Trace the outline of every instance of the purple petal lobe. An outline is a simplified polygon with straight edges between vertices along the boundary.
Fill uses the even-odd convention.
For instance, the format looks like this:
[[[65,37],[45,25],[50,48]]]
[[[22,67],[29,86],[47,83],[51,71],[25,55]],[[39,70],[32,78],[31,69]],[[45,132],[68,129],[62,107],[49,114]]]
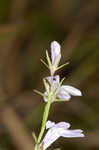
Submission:
[[[57,75],[53,77],[53,85],[55,89],[58,85],[60,81],[60,77],[61,76]],[[46,79],[51,87],[51,76],[47,76],[49,77],[46,77]]]
[[[66,130],[68,131],[64,131],[64,133],[60,136],[69,138],[78,137],[84,137],[84,134],[80,132],[76,132],[75,130]]]
[[[73,130],[69,130],[75,133],[82,133],[84,131],[80,129],[77,129]]]
[[[71,97],[61,86],[59,90],[59,91],[56,96],[58,98],[65,101],[69,101]]]
[[[54,142],[60,137],[59,133],[57,132],[57,128],[53,127],[49,129],[42,142],[43,144],[44,142],[44,150],[46,149]]]
[[[55,125],[55,123],[50,121],[49,119],[46,123],[46,129],[51,128]]]
[[[82,94],[80,90],[71,86],[66,85],[62,85],[61,88],[65,91],[74,96],[82,96]]]
[[[59,122],[61,123],[57,123],[55,126],[55,127],[60,128],[62,128],[66,130],[67,129],[70,127],[70,124],[66,122]]]

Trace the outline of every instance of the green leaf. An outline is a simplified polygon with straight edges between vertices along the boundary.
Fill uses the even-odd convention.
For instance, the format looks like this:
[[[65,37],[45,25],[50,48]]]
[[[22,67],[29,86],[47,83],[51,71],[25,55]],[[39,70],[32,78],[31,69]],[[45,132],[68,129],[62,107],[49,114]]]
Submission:
[[[68,62],[64,64],[56,68],[58,69],[55,70],[58,70],[64,67],[65,66],[66,66],[70,63]]]
[[[48,51],[46,49],[46,56],[49,66],[51,66],[51,62],[50,58],[48,54]]]
[[[41,92],[37,90],[34,90],[34,92],[42,96],[43,96],[45,95]]]
[[[49,69],[48,63],[47,65],[42,59],[41,59],[40,60],[48,69]]]
[[[37,144],[37,138],[34,132],[32,132],[32,135],[36,144]]]

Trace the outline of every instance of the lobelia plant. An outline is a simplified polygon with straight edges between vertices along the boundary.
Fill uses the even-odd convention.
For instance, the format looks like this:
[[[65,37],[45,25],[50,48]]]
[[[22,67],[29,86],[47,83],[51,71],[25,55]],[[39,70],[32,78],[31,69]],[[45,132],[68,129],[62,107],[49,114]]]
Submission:
[[[60,122],[55,124],[55,123],[48,120],[48,117],[50,109],[52,103],[55,102],[69,101],[72,95],[73,96],[82,96],[82,95],[81,91],[71,86],[67,85],[62,85],[64,78],[60,81],[60,79],[59,75],[54,75],[56,71],[68,64],[68,61],[67,63],[60,66],[58,66],[61,58],[61,47],[59,43],[55,41],[54,40],[51,44],[51,60],[50,58],[47,51],[46,50],[47,65],[41,58],[41,62],[48,68],[50,72],[50,76],[47,77],[43,79],[43,81],[45,88],[45,92],[43,93],[39,92],[41,91],[34,90],[34,91],[42,96],[43,96],[44,101],[46,102],[43,116],[41,130],[37,139],[35,133],[33,133],[33,137],[35,141],[35,145],[34,150],[45,150],[54,142],[60,137],[72,138],[75,137],[84,137],[83,131],[81,129],[71,130],[69,129],[70,125],[69,123],[65,122]],[[46,133],[44,138],[42,139],[45,129],[48,129],[47,133]]]

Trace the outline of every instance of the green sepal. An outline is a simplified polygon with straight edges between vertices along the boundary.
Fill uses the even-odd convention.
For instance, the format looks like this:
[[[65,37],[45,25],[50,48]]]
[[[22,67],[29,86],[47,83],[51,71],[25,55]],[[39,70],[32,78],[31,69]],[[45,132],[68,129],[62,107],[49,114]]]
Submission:
[[[67,100],[61,99],[57,99],[57,98],[53,101],[56,102],[62,102]]]
[[[51,97],[56,96],[57,93],[64,80],[66,78],[63,78],[58,85],[54,91],[52,95],[53,96]]]
[[[46,91],[49,93],[49,85],[44,78],[43,81]]]
[[[44,145],[43,143],[40,147],[40,150],[44,150]]]
[[[56,58],[55,63],[53,65],[56,69],[58,65],[61,57],[61,54],[59,54]]]

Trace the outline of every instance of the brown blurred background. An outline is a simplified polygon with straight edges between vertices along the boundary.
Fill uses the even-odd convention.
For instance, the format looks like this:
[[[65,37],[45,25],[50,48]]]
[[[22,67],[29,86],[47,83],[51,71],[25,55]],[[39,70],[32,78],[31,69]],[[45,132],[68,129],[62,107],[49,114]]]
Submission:
[[[72,97],[71,101],[52,105],[49,117],[50,120],[57,122],[62,121],[66,121],[71,123],[71,127],[75,129],[80,128],[84,130],[85,134],[85,138],[65,139],[61,138],[48,149],[52,150],[60,146],[64,150],[99,150],[99,0],[29,0],[1,0],[0,3],[0,150],[33,150],[34,142],[32,136],[32,131],[35,131],[36,135],[39,134],[44,106],[43,98],[33,92],[33,89],[37,89],[43,92],[44,88],[42,83],[42,79],[49,74],[48,70],[40,63],[40,58],[45,59],[45,51],[46,49],[50,50],[50,41],[57,40],[62,46],[62,57],[61,64],[69,60],[70,64],[63,69],[61,69],[58,73],[62,77],[66,77],[65,83],[77,87],[82,91],[83,95],[82,97]]]

